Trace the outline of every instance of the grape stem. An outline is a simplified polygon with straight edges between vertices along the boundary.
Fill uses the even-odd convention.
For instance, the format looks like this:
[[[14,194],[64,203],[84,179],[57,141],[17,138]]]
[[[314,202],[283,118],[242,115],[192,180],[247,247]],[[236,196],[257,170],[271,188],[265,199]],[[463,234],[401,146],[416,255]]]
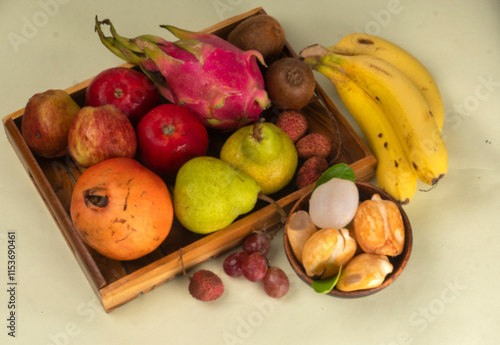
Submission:
[[[183,249],[181,246],[180,251],[180,258],[181,264],[183,275],[191,280],[192,277],[186,272],[183,260]]]
[[[268,202],[274,206],[280,215],[281,216],[280,223],[280,224],[277,229],[272,233],[271,234],[269,238],[272,240],[280,229],[285,223],[287,218],[287,215],[283,208],[274,200],[268,196],[262,193],[258,193],[258,198],[264,201]]]

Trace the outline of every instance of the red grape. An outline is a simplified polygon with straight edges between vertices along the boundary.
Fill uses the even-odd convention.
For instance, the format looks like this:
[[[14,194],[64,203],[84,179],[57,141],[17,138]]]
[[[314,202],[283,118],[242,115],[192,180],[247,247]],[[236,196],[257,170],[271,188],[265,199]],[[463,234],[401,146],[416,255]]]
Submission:
[[[242,264],[242,270],[243,274],[249,281],[256,282],[262,280],[266,274],[268,266],[266,258],[259,252],[254,252],[245,259]]]
[[[226,274],[230,276],[231,277],[239,277],[243,275],[242,268],[242,264],[244,260],[248,257],[248,254],[242,251],[238,252],[236,252],[231,254],[227,256],[223,263],[223,268]]]
[[[284,296],[288,293],[289,287],[290,285],[288,277],[284,271],[277,267],[270,267],[265,275],[263,279],[263,283],[264,289],[268,296],[275,298],[280,298]]]
[[[270,241],[266,235],[262,234],[256,233],[247,237],[244,241],[242,247],[247,254],[251,254],[255,252],[260,252],[264,256],[266,256],[270,249]]]

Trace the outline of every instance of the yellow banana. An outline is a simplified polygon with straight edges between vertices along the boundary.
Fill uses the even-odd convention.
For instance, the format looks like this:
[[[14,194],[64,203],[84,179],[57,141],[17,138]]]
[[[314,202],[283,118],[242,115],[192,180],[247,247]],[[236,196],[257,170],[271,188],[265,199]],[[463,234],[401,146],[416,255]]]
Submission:
[[[339,70],[325,65],[321,65],[316,69],[333,83],[342,101],[360,128],[371,150],[377,159],[376,176],[379,187],[390,195],[401,204],[408,204],[415,194],[417,186],[417,176],[411,165],[392,125],[383,110],[378,103],[350,78]]]
[[[432,75],[424,65],[410,53],[397,45],[380,37],[364,33],[353,33],[345,36],[335,45],[327,48],[330,52],[343,55],[370,55],[385,60],[393,65],[409,77],[420,90],[427,102],[437,124],[439,129],[442,130],[444,119],[444,107],[440,91]]]
[[[419,179],[428,185],[433,185],[446,174],[448,167],[448,153],[439,129],[422,94],[411,80],[397,68],[384,60],[369,56],[362,55],[358,56],[346,56],[333,53],[316,44],[301,51],[301,57],[315,70],[321,65],[326,65],[337,69],[351,78],[379,103],[392,124]]]

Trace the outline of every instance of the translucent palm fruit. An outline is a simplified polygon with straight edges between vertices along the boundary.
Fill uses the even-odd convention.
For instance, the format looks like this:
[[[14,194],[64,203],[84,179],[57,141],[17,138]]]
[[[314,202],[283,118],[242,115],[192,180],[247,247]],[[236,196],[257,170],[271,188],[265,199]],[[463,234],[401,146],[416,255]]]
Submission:
[[[336,286],[337,289],[343,291],[352,291],[368,289],[377,287],[382,284],[388,274],[392,272],[393,267],[386,255],[363,253],[358,255],[357,255],[343,268],[338,282]]]
[[[319,228],[330,228],[341,229],[351,222],[357,210],[359,199],[359,193],[356,184],[350,180],[333,178],[325,183],[317,187],[312,193],[309,204],[309,212],[314,223]]]
[[[290,215],[287,226],[287,234],[290,246],[297,260],[302,264],[302,254],[304,246],[307,240],[317,231],[317,227],[313,223],[309,213],[303,210],[300,210]]]
[[[303,248],[302,257],[303,265],[307,275],[314,278],[319,277],[322,279],[328,278],[338,273],[340,266],[345,266],[353,257],[357,249],[356,241],[349,235],[349,231],[345,229],[338,230],[333,228],[325,228],[317,231],[308,239]]]
[[[379,194],[374,194],[371,200],[366,200],[361,203],[355,216],[353,221],[355,236],[360,247],[367,253],[379,254],[393,256],[399,255],[403,250],[405,238],[404,225],[400,211],[397,205],[393,202],[389,200],[382,200]]]

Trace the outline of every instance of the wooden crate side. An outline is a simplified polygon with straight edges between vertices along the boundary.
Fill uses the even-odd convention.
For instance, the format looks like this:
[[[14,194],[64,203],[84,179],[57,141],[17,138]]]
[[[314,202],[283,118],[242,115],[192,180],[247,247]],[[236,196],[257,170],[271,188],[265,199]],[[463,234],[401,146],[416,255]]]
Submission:
[[[182,255],[185,269],[188,270],[237,246],[241,241],[245,237],[255,229],[266,227],[271,229],[281,224],[281,218],[273,205],[268,205],[223,229],[182,248]],[[152,286],[157,287],[178,275],[182,273],[180,262],[180,249],[158,260],[101,289],[102,300],[106,311],[109,312],[126,303],[136,298],[141,294],[149,292]],[[312,189],[312,185],[298,191],[278,201],[278,205],[288,212],[293,207],[293,202]]]
[[[19,158],[22,164],[26,169],[36,188],[46,205],[73,253],[92,286],[96,292],[106,283],[90,254],[78,235],[74,230],[72,223],[66,211],[60,202],[51,186],[30,150],[24,141],[21,134],[12,117],[9,117],[4,123],[6,133],[7,137]]]

